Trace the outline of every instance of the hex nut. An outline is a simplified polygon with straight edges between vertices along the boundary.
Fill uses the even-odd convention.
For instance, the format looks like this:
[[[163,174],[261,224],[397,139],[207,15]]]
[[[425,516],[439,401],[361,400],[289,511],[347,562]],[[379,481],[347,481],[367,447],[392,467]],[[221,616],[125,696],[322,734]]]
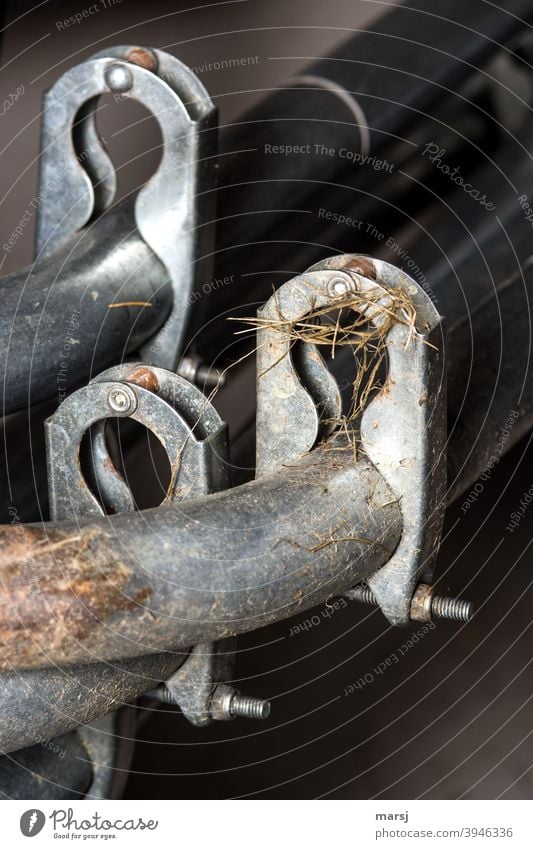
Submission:
[[[419,583],[416,588],[412,598],[410,612],[410,618],[415,621],[424,622],[430,622],[432,618],[432,604],[434,591],[433,587],[427,584]]]

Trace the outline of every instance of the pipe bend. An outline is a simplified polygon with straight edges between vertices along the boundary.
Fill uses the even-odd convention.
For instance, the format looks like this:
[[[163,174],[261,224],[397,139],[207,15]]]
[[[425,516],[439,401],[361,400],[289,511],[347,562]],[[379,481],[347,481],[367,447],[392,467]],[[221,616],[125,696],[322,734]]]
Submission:
[[[187,648],[194,644],[252,630],[303,611],[359,582],[386,563],[401,537],[402,519],[398,502],[373,465],[363,456],[354,461],[353,450],[344,437],[336,436],[281,472],[221,493],[168,508],[105,517],[81,523],[0,526],[0,644],[2,648],[1,669],[25,668],[93,662]]]

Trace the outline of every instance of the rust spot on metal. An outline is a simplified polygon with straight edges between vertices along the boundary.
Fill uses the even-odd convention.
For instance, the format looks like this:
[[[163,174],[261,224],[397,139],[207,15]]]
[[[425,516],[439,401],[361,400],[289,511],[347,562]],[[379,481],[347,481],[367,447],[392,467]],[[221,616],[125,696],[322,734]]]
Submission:
[[[105,626],[113,616],[134,610],[143,611],[143,605],[153,592],[149,586],[139,586],[130,568],[120,560],[120,554],[110,554],[107,535],[97,528],[88,528],[82,534],[62,529],[43,529],[24,526],[0,528],[0,573],[2,577],[2,592],[0,598],[0,668],[39,666],[68,659],[70,645],[84,643],[96,652],[109,636]]]
[[[103,460],[103,465],[106,470],[107,471],[111,473],[116,475],[117,474],[117,470],[112,460],[109,455],[106,455]]]
[[[159,383],[156,375],[149,367],[138,367],[126,377],[127,381],[146,389],[154,393],[158,393],[159,389]]]
[[[362,257],[357,258],[349,261],[344,268],[351,271],[373,280],[377,280],[377,274],[376,269],[372,260]]]
[[[152,593],[151,589],[145,588],[138,591],[132,601],[132,606],[144,604],[150,597]]]
[[[144,68],[154,73],[157,69],[157,59],[154,53],[146,48],[138,47],[134,47],[126,54],[126,60],[132,63]]]

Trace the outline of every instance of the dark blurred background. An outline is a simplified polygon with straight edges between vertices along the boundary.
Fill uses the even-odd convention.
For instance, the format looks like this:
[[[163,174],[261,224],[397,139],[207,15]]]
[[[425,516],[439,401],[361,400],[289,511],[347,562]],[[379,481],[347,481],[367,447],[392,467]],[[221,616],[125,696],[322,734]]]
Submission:
[[[352,603],[325,617],[319,609],[320,624],[291,636],[291,628],[316,612],[240,638],[236,680],[245,692],[272,699],[272,719],[260,725],[241,720],[200,730],[192,728],[173,708],[146,709],[125,794],[128,798],[320,797],[355,798],[531,798],[533,765],[532,666],[531,508],[513,533],[506,531],[511,515],[532,483],[532,451],[526,439],[497,465],[475,505],[464,512],[461,500],[450,508],[437,571],[440,589],[472,598],[478,610],[471,624],[463,626],[442,622],[405,653],[402,647],[418,628],[391,629],[379,612]],[[139,43],[166,49],[195,69],[219,107],[222,128],[227,126],[247,107],[314,57],[325,55],[351,33],[383,14],[391,4],[372,0],[295,1],[196,3],[192,10],[184,2],[109,2],[80,23],[61,29],[56,24],[90,4],[8,2],[4,7],[1,89],[2,98],[22,85],[25,93],[0,121],[0,243],[8,237],[36,192],[40,105],[43,91],[67,68],[108,44]],[[123,195],[147,180],[157,165],[157,153],[141,154],[157,145],[157,125],[136,106],[129,101],[117,108],[111,99],[99,115],[100,129],[119,169]],[[32,258],[32,223],[4,262],[2,274],[27,264]],[[217,72],[208,65],[235,57],[250,57],[247,64]],[[236,409],[232,394],[221,399],[221,410],[230,416]],[[401,658],[380,675],[372,671],[394,655]],[[365,684],[346,696],[345,689],[363,678]]]

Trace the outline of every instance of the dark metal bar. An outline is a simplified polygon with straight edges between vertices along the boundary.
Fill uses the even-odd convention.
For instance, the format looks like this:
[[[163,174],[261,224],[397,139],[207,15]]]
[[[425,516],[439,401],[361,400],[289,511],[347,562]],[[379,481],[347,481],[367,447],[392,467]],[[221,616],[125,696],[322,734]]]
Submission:
[[[107,662],[101,662],[61,668],[56,666],[41,669],[9,671],[0,675],[0,752],[5,753],[51,738],[112,712],[122,705],[131,702],[139,695],[166,680],[185,660],[187,654],[170,652]]]
[[[152,337],[165,320],[172,303],[172,290],[163,265],[140,237],[133,221],[131,202],[127,202],[71,239],[65,249],[1,280],[2,307],[0,314],[0,378],[2,382],[2,414],[8,413],[53,398],[60,400],[88,377],[117,362]]]
[[[7,669],[93,661],[178,649],[254,629],[288,617],[354,585],[386,562],[401,536],[402,522],[399,504],[375,468],[363,459],[354,464],[352,445],[324,445],[280,473],[204,499],[184,502],[178,507],[111,516],[102,519],[34,526],[0,527],[0,641],[3,651],[0,667]]]

